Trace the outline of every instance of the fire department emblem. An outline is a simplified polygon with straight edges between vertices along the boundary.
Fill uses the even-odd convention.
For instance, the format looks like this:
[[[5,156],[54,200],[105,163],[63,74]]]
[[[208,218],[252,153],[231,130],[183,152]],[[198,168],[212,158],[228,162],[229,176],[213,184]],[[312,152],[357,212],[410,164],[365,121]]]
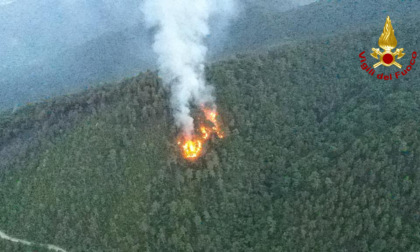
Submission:
[[[390,17],[388,16],[384,25],[383,32],[380,37],[378,43],[379,47],[383,49],[383,53],[379,48],[372,48],[373,53],[370,55],[376,59],[379,57],[380,62],[373,65],[374,69],[381,65],[388,67],[394,65],[401,69],[402,65],[396,62],[396,56],[398,60],[406,54],[401,52],[405,49],[401,48],[397,49],[393,53],[392,51],[397,45],[397,40],[394,34],[394,30],[391,23]]]

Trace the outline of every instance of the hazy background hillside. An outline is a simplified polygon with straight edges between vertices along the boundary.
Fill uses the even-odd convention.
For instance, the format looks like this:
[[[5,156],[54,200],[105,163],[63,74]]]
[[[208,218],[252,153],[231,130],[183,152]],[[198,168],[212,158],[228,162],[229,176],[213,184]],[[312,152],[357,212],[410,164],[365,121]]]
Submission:
[[[151,49],[152,37],[143,24],[138,1],[125,1],[124,4],[111,1],[43,1],[39,3],[32,0],[22,0],[0,7],[0,28],[2,37],[0,49],[0,90],[2,94],[0,108],[11,108],[59,94],[66,94],[101,82],[119,80],[124,77],[133,76],[140,71],[155,68],[155,57]],[[239,4],[238,13],[227,28],[223,20],[213,21],[211,25],[213,33],[208,40],[210,58],[215,61],[240,51],[249,51],[268,45],[340,32],[345,32],[350,29],[363,27],[391,15],[395,20],[393,24],[398,27],[400,18],[411,13],[417,13],[420,7],[417,1],[398,1],[397,8],[394,1],[319,1],[312,3],[308,0],[296,1],[244,1]],[[298,8],[301,4],[310,4]]]
[[[22,0],[0,7],[0,27],[3,32],[0,50],[0,57],[2,61],[0,68],[0,89],[5,96],[0,102],[0,108],[5,108],[49,97],[52,95],[63,94],[104,81],[120,80],[124,77],[133,76],[140,71],[155,67],[156,56],[151,52],[152,36],[143,23],[143,19],[140,9],[141,1],[129,1],[119,2],[104,0],[86,1],[44,1]],[[228,38],[229,30],[225,29],[227,20],[212,20],[212,34],[209,39],[210,53],[217,56],[225,45],[231,43]],[[243,10],[249,8],[258,8],[274,3],[277,7],[274,13],[287,10],[311,2],[307,0],[302,1],[284,2],[280,1],[267,3],[256,4],[250,1],[238,5],[238,15],[243,15]]]

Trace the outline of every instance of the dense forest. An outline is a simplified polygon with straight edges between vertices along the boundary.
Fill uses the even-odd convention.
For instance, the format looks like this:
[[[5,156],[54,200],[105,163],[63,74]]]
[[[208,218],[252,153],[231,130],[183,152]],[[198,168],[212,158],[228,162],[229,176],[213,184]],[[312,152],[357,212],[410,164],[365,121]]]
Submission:
[[[25,106],[18,110],[3,112],[0,117],[0,229],[12,236],[44,244],[54,244],[70,251],[420,251],[420,120],[418,116],[420,109],[419,69],[416,64],[407,75],[392,81],[379,80],[360,69],[359,53],[377,46],[383,23],[332,36],[328,35],[271,47],[245,54],[239,54],[207,66],[207,81],[215,86],[218,107],[227,135],[224,139],[213,138],[205,147],[205,155],[194,162],[183,160],[176,142],[177,131],[169,107],[168,90],[163,86],[158,72],[149,71],[116,83],[111,83],[75,94]],[[420,40],[418,33],[419,22],[409,15],[396,30],[397,39],[408,54],[398,61],[405,67]],[[0,240],[0,251],[43,251],[43,247],[33,248]],[[376,72],[393,73],[395,68],[378,67]],[[376,60],[369,58],[369,66]]]

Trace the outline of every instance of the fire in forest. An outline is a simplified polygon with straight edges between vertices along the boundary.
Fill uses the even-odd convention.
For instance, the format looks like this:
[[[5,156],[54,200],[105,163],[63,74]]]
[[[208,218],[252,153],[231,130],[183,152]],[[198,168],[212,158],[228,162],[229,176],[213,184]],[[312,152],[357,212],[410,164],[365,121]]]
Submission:
[[[179,147],[180,146],[183,157],[189,160],[195,160],[200,157],[203,153],[203,147],[212,135],[216,135],[220,139],[224,138],[224,134],[222,129],[219,116],[216,109],[212,109],[208,108],[202,106],[201,109],[205,117],[201,120],[197,130],[190,136],[182,134],[179,138],[178,143]]]
[[[157,56],[159,71],[165,85],[170,86],[171,94],[171,110],[173,114],[175,124],[182,132],[178,143],[185,158],[190,159],[197,159],[202,153],[206,143],[213,133],[222,139],[223,134],[218,120],[213,92],[214,88],[207,83],[205,74],[207,51],[206,41],[211,34],[210,20],[222,20],[223,24],[235,15],[237,9],[233,0],[144,0],[142,6],[142,10],[145,20],[145,24],[148,28],[153,29],[154,35],[153,49]],[[200,121],[192,117],[190,105],[199,106],[204,103],[207,107],[202,109],[205,118]]]

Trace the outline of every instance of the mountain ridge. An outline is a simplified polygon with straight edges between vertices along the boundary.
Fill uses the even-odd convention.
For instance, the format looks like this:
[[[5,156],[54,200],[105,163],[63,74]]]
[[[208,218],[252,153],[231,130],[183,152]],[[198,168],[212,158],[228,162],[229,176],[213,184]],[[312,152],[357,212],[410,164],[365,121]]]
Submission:
[[[123,31],[108,33],[49,59],[45,62],[39,62],[31,67],[26,67],[20,70],[12,69],[5,69],[2,76],[10,76],[10,71],[15,71],[14,77],[10,79],[2,78],[3,86],[9,86],[4,89],[5,98],[0,101],[0,108],[8,108],[21,105],[55,95],[64,94],[77,91],[85,87],[101,82],[118,80],[128,76],[135,76],[137,72],[155,68],[155,57],[151,49],[152,33],[139,24]],[[270,8],[270,2],[264,3],[268,8],[259,7],[254,5],[245,6],[243,12],[237,18],[233,20],[222,40],[227,42],[222,45],[218,42],[218,38],[210,38],[208,44],[210,53],[209,58],[211,62],[228,57],[237,53],[245,53],[282,42],[293,41],[301,39],[308,39],[338,32],[344,32],[376,22],[390,15],[396,28],[401,25],[399,19],[407,15],[415,15],[420,7],[412,1],[406,1],[397,8],[388,8],[394,1],[382,1],[382,6],[376,1],[363,1],[363,7],[360,1],[320,1],[285,12],[279,12]],[[352,12],[359,12],[359,15],[351,16]],[[378,12],[376,8],[383,8]]]

